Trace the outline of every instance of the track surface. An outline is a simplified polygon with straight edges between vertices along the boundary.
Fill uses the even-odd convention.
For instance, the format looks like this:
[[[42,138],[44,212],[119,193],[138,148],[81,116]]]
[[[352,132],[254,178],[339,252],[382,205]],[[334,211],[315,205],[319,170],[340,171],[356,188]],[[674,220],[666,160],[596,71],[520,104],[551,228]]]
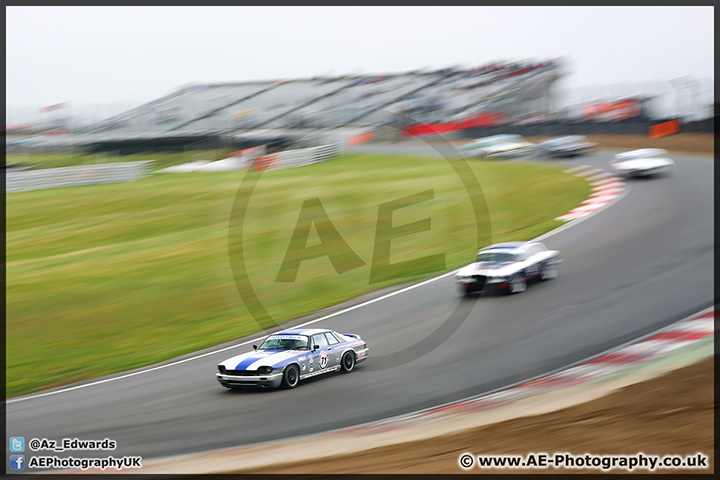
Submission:
[[[678,169],[671,176],[649,180],[628,180],[626,197],[593,217],[543,240],[550,248],[560,250],[564,260],[557,280],[531,285],[525,293],[513,296],[490,296],[461,300],[450,276],[316,324],[343,332],[360,333],[371,348],[369,360],[349,375],[329,374],[302,383],[294,390],[229,392],[222,388],[214,378],[217,362],[250,349],[246,346],[135,376],[7,405],[7,435],[31,438],[115,439],[119,444],[114,452],[75,452],[76,457],[139,455],[148,458],[202,451],[320,432],[396,415],[477,394],[564,366],[646,333],[711,305],[714,296],[713,193],[713,161],[705,159],[675,157]],[[422,146],[368,145],[355,150],[395,153],[434,153],[434,149]],[[554,160],[565,167],[586,164],[607,169],[608,154],[601,152],[575,160]],[[389,355],[405,347],[422,356],[402,366],[403,358]],[[433,340],[417,343],[439,328],[433,339],[447,337],[436,349]]]

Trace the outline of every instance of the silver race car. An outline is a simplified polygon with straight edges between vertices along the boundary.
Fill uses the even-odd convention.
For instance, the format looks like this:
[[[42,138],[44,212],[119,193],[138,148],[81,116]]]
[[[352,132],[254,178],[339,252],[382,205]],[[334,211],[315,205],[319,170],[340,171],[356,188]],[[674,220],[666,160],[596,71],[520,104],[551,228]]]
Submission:
[[[528,280],[538,278],[542,280],[548,280],[558,276],[558,264],[562,261],[557,250],[548,250],[541,242],[506,242],[489,246],[480,250],[474,263],[468,265],[460,269],[455,275],[455,281],[458,285],[462,294],[468,294],[476,292],[502,290],[512,294],[525,291]]]
[[[551,157],[573,157],[585,154],[596,148],[598,144],[594,142],[590,142],[585,136],[579,135],[569,135],[566,136],[554,138],[543,141],[538,144],[537,151],[539,154]]]
[[[300,380],[334,371],[352,372],[356,364],[367,360],[369,348],[362,338],[355,334],[341,334],[332,330],[316,328],[310,329],[291,329],[268,336],[260,346],[253,345],[254,351],[238,355],[226,360],[218,365],[217,379],[222,386],[231,389],[244,386],[254,386],[295,388]]]

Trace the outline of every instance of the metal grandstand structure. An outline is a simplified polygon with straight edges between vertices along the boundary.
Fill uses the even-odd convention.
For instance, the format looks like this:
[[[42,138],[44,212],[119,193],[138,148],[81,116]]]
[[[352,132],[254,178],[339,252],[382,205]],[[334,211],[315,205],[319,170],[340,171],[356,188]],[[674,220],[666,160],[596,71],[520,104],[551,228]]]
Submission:
[[[527,102],[548,98],[551,84],[558,78],[556,64],[548,62],[543,64],[527,64],[513,63],[493,65],[467,70],[444,69],[433,72],[354,76],[277,81],[198,85],[182,89],[172,94],[110,118],[87,129],[86,133],[123,133],[131,135],[143,132],[161,135],[215,134],[269,128],[337,128],[351,126],[365,127],[397,122],[392,113],[403,113],[402,118],[413,117],[419,122],[444,121],[485,110],[515,112],[527,111]]]

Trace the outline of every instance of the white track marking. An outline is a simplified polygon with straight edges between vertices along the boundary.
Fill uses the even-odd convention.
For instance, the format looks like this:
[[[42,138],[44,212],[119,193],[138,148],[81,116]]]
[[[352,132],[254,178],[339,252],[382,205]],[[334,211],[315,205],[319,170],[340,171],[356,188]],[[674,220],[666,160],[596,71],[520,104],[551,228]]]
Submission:
[[[613,176],[611,173],[607,172],[603,171],[605,172],[598,173],[589,177],[586,177],[586,180],[593,182]]]
[[[591,167],[590,167],[586,165],[580,165],[568,169],[564,171],[566,173],[570,173],[578,171],[583,171],[584,175]],[[578,175],[580,175],[579,172]]]

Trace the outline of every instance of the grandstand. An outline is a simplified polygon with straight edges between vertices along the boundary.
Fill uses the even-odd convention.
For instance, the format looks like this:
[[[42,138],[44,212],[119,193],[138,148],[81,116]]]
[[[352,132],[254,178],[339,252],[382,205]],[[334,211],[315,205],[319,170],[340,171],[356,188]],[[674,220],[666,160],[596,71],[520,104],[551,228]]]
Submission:
[[[433,72],[354,76],[277,81],[198,85],[184,88],[170,95],[111,118],[88,129],[88,133],[113,132],[169,134],[214,134],[262,128],[338,128],[348,126],[375,126],[397,120],[397,114],[407,118],[400,123],[443,121],[486,110],[526,111],[527,94],[549,95],[551,83],[558,78],[556,63],[527,65],[517,63],[497,64],[468,70],[446,69]]]
[[[208,138],[242,139],[242,146],[250,146],[270,131],[272,136],[297,134],[298,129],[370,129],[382,125],[393,125],[401,128],[421,123],[459,121],[487,113],[501,113],[490,117],[493,123],[511,123],[530,109],[550,114],[552,85],[559,77],[559,66],[557,60],[538,63],[520,62],[497,62],[470,69],[450,68],[427,72],[341,76],[301,79],[194,85],[184,87],[171,94],[104,120],[62,140],[63,145],[110,146],[115,149],[122,143],[132,142],[158,146],[176,143],[197,144]],[[57,142],[53,139],[45,139],[42,143]]]

